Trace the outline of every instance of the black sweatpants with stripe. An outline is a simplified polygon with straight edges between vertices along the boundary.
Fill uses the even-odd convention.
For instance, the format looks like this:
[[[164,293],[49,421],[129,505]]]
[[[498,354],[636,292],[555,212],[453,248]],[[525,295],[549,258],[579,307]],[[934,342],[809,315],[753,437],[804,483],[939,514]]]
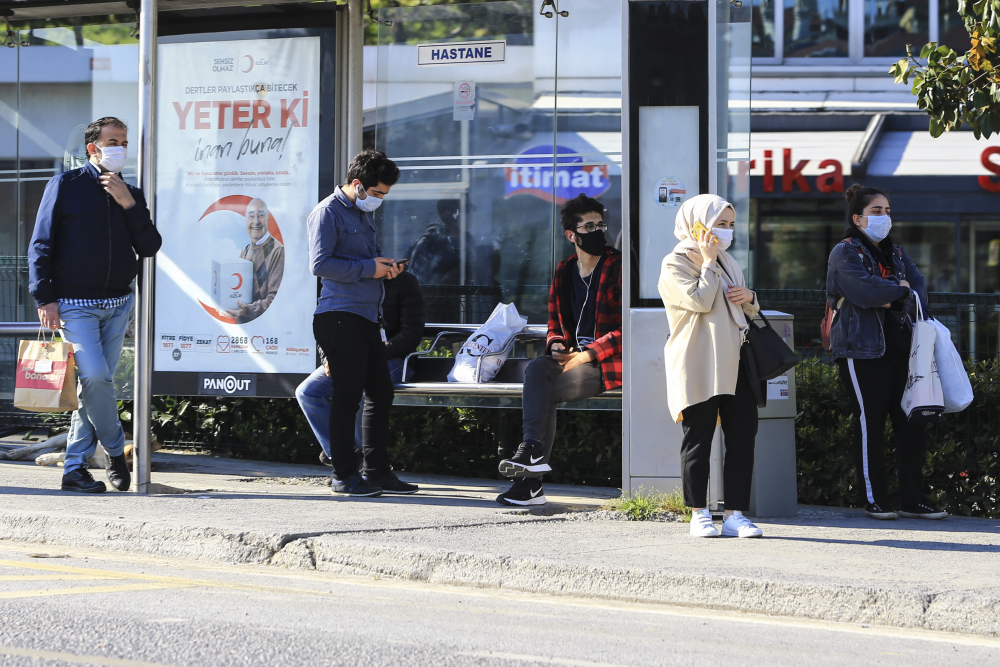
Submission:
[[[884,438],[886,419],[891,418],[896,441],[897,464],[901,507],[924,502],[923,466],[927,444],[926,427],[909,422],[900,404],[908,376],[908,353],[890,348],[883,357],[876,359],[837,359],[840,377],[850,398],[853,417],[854,455],[862,502],[877,504],[884,509],[890,508],[884,450]]]

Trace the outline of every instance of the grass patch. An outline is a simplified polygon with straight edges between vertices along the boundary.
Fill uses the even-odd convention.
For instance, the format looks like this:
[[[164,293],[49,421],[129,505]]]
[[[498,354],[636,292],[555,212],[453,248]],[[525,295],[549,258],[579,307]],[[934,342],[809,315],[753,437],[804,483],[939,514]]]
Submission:
[[[678,490],[668,493],[664,493],[645,489],[641,487],[628,494],[624,494],[619,498],[610,500],[605,503],[605,508],[614,511],[620,511],[626,514],[629,520],[636,521],[648,520],[661,512],[671,512],[682,516],[689,521],[691,517],[691,508],[684,505],[682,492]]]

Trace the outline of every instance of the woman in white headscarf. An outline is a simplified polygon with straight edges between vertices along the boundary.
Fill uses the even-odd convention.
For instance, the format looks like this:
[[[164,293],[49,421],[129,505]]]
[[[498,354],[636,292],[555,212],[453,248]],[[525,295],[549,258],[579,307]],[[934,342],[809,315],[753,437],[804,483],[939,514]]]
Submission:
[[[712,442],[717,423],[721,422],[726,446],[723,476],[726,508],[722,536],[759,537],[762,533],[742,512],[749,510],[755,440],[758,425],[757,402],[747,374],[740,363],[740,350],[748,323],[760,311],[754,293],[746,287],[742,270],[734,258],[726,252],[734,237],[735,211],[730,203],[715,195],[702,194],[685,201],[676,215],[674,234],[680,241],[662,262],[658,289],[666,310],[670,334],[665,347],[668,405],[673,420],[682,422],[683,436],[681,455],[684,502],[693,509],[690,534],[701,537],[718,537],[709,509],[705,508]],[[703,226],[708,232],[695,230]]]

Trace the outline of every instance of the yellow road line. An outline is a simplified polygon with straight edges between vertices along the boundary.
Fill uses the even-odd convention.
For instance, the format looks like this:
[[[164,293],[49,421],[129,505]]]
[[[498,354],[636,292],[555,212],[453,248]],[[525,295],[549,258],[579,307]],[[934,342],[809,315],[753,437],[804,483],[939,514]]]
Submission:
[[[65,580],[118,580],[129,577],[101,575],[87,575],[65,574],[52,574],[50,575],[0,575],[0,582],[5,581],[32,581]]]
[[[134,660],[92,655],[79,655],[66,652],[29,649],[0,645],[0,655],[7,655],[41,659],[91,665],[97,665],[103,667],[173,667],[162,663],[156,663],[145,661]]]
[[[70,574],[106,576],[111,579],[128,579],[166,584],[170,587],[176,586],[221,588],[242,591],[330,598],[343,598],[343,595],[325,591],[316,591],[292,588],[264,586],[156,575],[149,575],[107,570],[94,569],[35,562],[0,560],[0,567],[18,568]]]
[[[0,599],[27,598],[66,595],[124,592],[131,591],[139,591],[174,588],[186,588],[190,586],[161,583],[147,583],[145,584],[131,584],[107,586],[96,586],[84,587],[0,592]]]

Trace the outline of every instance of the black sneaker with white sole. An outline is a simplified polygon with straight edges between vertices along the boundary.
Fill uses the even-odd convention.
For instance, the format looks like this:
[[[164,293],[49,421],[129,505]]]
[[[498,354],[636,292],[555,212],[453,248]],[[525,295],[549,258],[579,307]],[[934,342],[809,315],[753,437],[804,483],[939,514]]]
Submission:
[[[551,470],[543,454],[539,443],[528,440],[519,445],[517,452],[512,458],[502,460],[499,465],[499,472],[509,478],[539,478]]]
[[[885,506],[878,503],[868,503],[865,508],[865,514],[869,517],[880,520],[893,520],[897,519],[897,513],[890,510]]]
[[[408,483],[401,481],[392,471],[388,471],[380,474],[366,475],[364,478],[369,485],[380,487],[385,494],[392,494],[407,495],[416,493],[419,489],[418,485]]]
[[[508,491],[502,494],[498,495],[496,499],[499,504],[510,506],[522,506],[545,505],[546,501],[541,481],[537,479],[526,478],[516,480]]]
[[[948,512],[936,509],[927,505],[921,503],[913,505],[907,505],[900,508],[898,515],[905,518],[937,520],[943,519],[949,516]]]

